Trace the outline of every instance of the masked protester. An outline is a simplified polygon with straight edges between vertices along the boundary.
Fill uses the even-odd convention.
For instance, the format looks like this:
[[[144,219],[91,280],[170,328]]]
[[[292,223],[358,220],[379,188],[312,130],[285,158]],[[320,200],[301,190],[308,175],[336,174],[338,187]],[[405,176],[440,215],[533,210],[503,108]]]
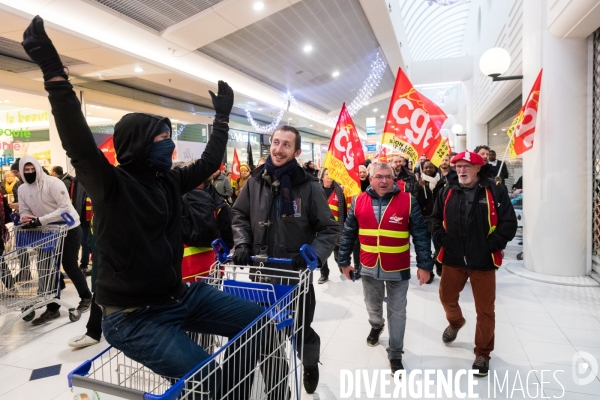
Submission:
[[[45,31],[42,19],[37,15],[24,33],[23,47],[31,59],[41,68],[60,139],[77,172],[77,176],[86,189],[94,207],[94,224],[99,260],[98,276],[96,283],[96,300],[103,310],[102,330],[108,342],[131,358],[142,363],[156,373],[177,379],[191,371],[210,355],[188,336],[187,332],[210,333],[232,338],[262,314],[262,307],[198,282],[188,286],[182,282],[181,265],[183,255],[182,226],[182,195],[203,183],[219,166],[226,149],[229,117],[234,101],[233,91],[226,82],[218,81],[218,94],[209,91],[216,114],[213,123],[213,132],[201,158],[183,167],[172,168],[172,156],[175,146],[171,138],[171,122],[168,118],[142,113],[124,115],[114,128],[114,141],[119,167],[112,166],[97,147],[76,95],[69,81],[57,52]],[[254,368],[257,337],[253,337],[237,352],[235,346],[226,352],[225,358],[232,356],[221,366],[222,380],[220,387],[208,387],[212,398],[225,398],[222,391],[232,389],[229,399],[244,399],[249,397],[251,378],[242,381],[241,371]],[[209,303],[219,307],[207,307]]]

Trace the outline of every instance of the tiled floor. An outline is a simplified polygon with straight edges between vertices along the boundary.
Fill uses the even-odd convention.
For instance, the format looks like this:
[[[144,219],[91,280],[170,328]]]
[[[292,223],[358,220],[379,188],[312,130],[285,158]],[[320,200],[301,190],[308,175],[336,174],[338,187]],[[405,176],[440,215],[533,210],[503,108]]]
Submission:
[[[508,383],[502,392],[492,379],[479,379],[475,391],[482,398],[494,398],[494,386],[496,390],[495,398],[561,398],[569,400],[600,399],[600,381],[597,376],[587,385],[577,385],[572,378],[572,357],[582,352],[589,353],[600,362],[600,288],[562,286],[527,280],[501,269],[497,274],[496,343],[490,366],[502,381],[508,371]],[[0,332],[0,400],[16,400],[74,399],[67,386],[66,375],[83,361],[95,355],[106,347],[106,342],[81,350],[73,350],[66,345],[69,339],[84,332],[88,314],[76,323],[70,323],[63,309],[63,318],[38,328],[21,321]],[[376,370],[389,368],[385,349],[388,339],[387,331],[383,334],[380,346],[373,348],[366,346],[365,341],[370,329],[362,297],[361,281],[353,283],[341,278],[333,267],[330,282],[316,287],[318,301],[314,327],[321,337],[322,355],[321,377],[319,387],[314,395],[303,394],[303,399],[341,399],[340,370],[368,370],[370,375]],[[448,347],[441,343],[441,334],[447,324],[438,297],[439,277],[430,285],[419,287],[413,276],[408,295],[408,318],[405,345],[404,364],[408,371],[419,369],[469,369],[473,361],[473,344],[476,316],[469,283],[460,297],[467,323],[454,344]],[[33,369],[62,363],[61,375],[29,382]],[[62,297],[76,304],[76,292],[70,284]],[[374,397],[367,397],[367,389],[362,385],[360,397],[353,394],[348,398],[379,398],[379,386]],[[516,247],[510,247],[506,252],[508,262],[515,262]],[[466,391],[466,380],[462,379],[460,387]],[[540,392],[540,382],[545,382]]]

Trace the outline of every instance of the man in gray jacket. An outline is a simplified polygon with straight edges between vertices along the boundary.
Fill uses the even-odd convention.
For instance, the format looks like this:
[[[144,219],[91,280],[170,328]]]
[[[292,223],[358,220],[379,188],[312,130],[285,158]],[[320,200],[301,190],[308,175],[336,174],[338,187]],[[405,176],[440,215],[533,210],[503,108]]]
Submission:
[[[306,263],[299,253],[300,246],[308,243],[313,249],[318,257],[320,266],[325,263],[334,249],[341,227],[334,218],[317,179],[305,172],[295,159],[301,152],[301,140],[299,132],[294,127],[283,125],[272,134],[271,140],[270,155],[264,164],[254,170],[241,191],[232,209],[235,250],[233,262],[237,265],[250,265],[250,255],[259,254],[261,247],[267,246],[268,257],[287,258],[293,259],[292,265],[278,264],[276,268],[299,269],[306,268]],[[311,282],[305,301],[305,307],[298,312],[303,317],[304,341],[298,344],[298,353],[303,355],[304,375],[304,388],[309,393],[313,393],[318,385],[319,374],[318,365],[320,350],[320,338],[311,326],[315,311],[316,301],[314,288]]]
[[[230,199],[233,193],[233,189],[231,185],[230,181],[226,174],[218,170],[212,175],[213,180],[212,184],[218,193],[225,199]]]
[[[338,265],[349,280],[352,268],[350,261],[357,238],[360,244],[360,259],[364,299],[372,329],[367,339],[367,345],[373,347],[379,344],[379,338],[384,328],[383,306],[384,294],[387,290],[389,346],[387,350],[392,373],[403,369],[402,359],[406,318],[407,294],[410,276],[410,246],[409,235],[412,235],[417,255],[417,275],[420,286],[427,281],[433,268],[433,261],[431,257],[431,239],[416,199],[409,192],[402,192],[394,181],[394,174],[392,169],[387,163],[374,164],[370,179],[371,186],[353,200],[344,225],[338,258]]]

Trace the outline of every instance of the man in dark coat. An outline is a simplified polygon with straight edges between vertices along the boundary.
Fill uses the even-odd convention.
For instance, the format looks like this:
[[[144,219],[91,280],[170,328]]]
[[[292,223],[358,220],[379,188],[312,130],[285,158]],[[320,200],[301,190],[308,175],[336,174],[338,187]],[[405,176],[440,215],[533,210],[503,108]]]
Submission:
[[[301,140],[299,132],[291,126],[283,125],[274,131],[271,138],[270,155],[264,164],[253,171],[250,178],[242,190],[232,209],[235,247],[234,262],[239,265],[250,265],[250,255],[259,254],[261,247],[267,246],[268,257],[287,258],[293,259],[292,268],[299,269],[306,268],[306,263],[299,253],[300,246],[308,243],[313,249],[318,257],[320,266],[325,263],[331,254],[342,228],[334,218],[325,198],[324,192],[317,179],[305,171],[296,161],[301,152]],[[298,343],[298,350],[304,365],[304,388],[309,393],[313,393],[318,385],[319,375],[318,365],[320,352],[320,338],[311,326],[316,306],[314,287],[311,282],[306,298],[300,300],[306,307],[298,312],[304,329],[304,343]],[[289,269],[289,265],[277,263],[276,268]]]
[[[444,331],[442,339],[447,346],[455,341],[458,332],[466,323],[458,303],[460,293],[468,280],[470,280],[477,313],[477,321],[474,352],[476,357],[472,369],[479,371],[474,375],[483,376],[488,375],[490,355],[494,348],[495,316],[496,271],[502,263],[502,251],[508,242],[514,238],[517,228],[516,216],[505,187],[497,184],[491,179],[481,175],[482,166],[489,166],[477,153],[466,151],[455,156],[452,161],[456,166],[458,177],[443,188],[438,195],[431,218],[434,238],[441,247],[438,259],[444,266],[439,290],[441,302],[444,308],[449,325]]]

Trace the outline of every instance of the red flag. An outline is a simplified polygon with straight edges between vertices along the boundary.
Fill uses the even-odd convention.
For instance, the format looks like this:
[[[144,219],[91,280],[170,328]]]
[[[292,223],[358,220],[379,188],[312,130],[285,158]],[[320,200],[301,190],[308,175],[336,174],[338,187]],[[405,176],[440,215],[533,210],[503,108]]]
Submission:
[[[383,163],[387,163],[388,161],[387,152],[387,148],[383,146],[379,156],[379,161]]]
[[[434,165],[439,166],[442,160],[448,152],[448,147],[444,139],[439,132],[447,116],[437,105],[416,90],[403,71],[399,69],[389,108],[381,144],[390,145],[396,150],[407,155],[412,160],[413,165],[417,165],[419,156],[424,154]]]
[[[219,168],[221,172],[224,172],[225,170],[225,165],[222,163],[221,162],[220,168]]]
[[[241,166],[239,159],[236,149],[234,148],[233,160],[230,179],[232,183],[235,183],[240,177],[240,164]]]
[[[511,140],[509,147],[512,159],[532,148],[534,143],[534,137],[540,94],[543,68],[539,73],[537,78],[525,102],[507,131],[507,134]]]
[[[114,146],[113,136],[111,136],[111,137],[99,146],[99,148],[103,153],[111,165],[116,166],[118,165],[118,163]]]
[[[449,154],[452,153],[453,150],[452,150],[449,139],[447,138],[446,137],[445,141],[447,144],[448,148],[448,152]]]
[[[359,165],[364,165],[365,160],[364,155],[359,137],[350,115],[348,112],[344,103],[339,116],[337,124],[332,136],[323,166],[324,168],[328,168],[329,177],[342,185],[347,196],[354,196],[361,193],[361,189],[359,173]]]

